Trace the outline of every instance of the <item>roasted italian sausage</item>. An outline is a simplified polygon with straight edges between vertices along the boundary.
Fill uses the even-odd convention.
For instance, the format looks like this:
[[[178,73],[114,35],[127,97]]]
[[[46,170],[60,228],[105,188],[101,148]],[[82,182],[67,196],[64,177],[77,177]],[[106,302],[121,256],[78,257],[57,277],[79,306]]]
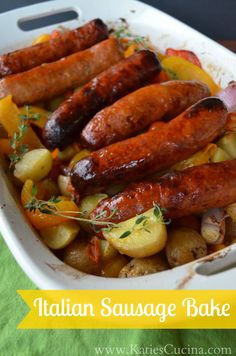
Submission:
[[[49,63],[79,51],[84,50],[108,38],[108,29],[101,19],[96,19],[89,22],[83,26],[73,30],[63,32],[57,37],[46,42],[41,43],[0,56],[0,77],[1,77],[26,71],[44,63]]]
[[[111,145],[102,149],[93,152],[87,157],[78,162],[74,167],[71,173],[71,181],[75,188],[79,191],[91,186],[105,186],[112,183],[128,182],[140,179],[147,175],[167,168],[178,162],[187,158],[202,148],[207,144],[215,140],[221,132],[227,120],[227,110],[223,102],[217,98],[212,97],[204,99],[191,107],[174,119],[158,130],[149,131],[143,134]]]
[[[154,202],[158,204],[161,208],[167,209],[165,215],[170,218],[176,218],[195,213],[199,213],[210,208],[223,207],[236,201],[236,160],[218,163],[206,164],[186,169],[183,171],[168,173],[154,182],[145,182],[133,184],[123,192],[111,198],[106,199],[101,202],[91,214],[93,218],[104,211],[104,216],[109,216],[116,208],[116,213],[113,218],[115,222],[126,220],[138,214],[140,214],[152,208]]]
[[[45,143],[48,147],[53,148],[57,147],[62,148],[66,147],[73,139],[78,139],[82,129],[95,114],[106,106],[111,104],[123,96],[136,89],[148,83],[161,69],[160,64],[156,56],[153,52],[147,50],[143,50],[119,62],[119,63],[103,72],[86,85],[78,92],[74,94],[55,111],[51,116],[45,127],[44,134]]]
[[[87,147],[94,149],[98,149],[115,142],[121,141],[138,133],[153,122],[165,118],[173,118],[198,101],[210,95],[210,91],[206,85],[197,81],[170,81],[160,84],[154,84],[140,89],[122,98],[118,101],[96,114],[83,130],[81,136],[83,144]]]
[[[25,72],[6,77],[0,80],[0,98],[11,94],[16,105],[31,104],[40,101],[45,101],[63,93],[67,90],[84,84],[103,71],[119,61],[122,57],[122,51],[117,40],[114,38],[110,38],[86,50],[73,54],[58,61],[42,65]]]

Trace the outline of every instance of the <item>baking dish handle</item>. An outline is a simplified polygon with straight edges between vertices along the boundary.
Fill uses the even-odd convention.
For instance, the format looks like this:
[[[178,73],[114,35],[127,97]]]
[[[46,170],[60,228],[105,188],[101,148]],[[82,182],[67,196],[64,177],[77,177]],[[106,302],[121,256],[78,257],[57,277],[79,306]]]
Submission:
[[[24,31],[19,27],[19,23],[27,21],[40,19],[49,16],[62,14],[66,12],[72,11],[77,13],[78,17],[75,19],[67,21],[60,21],[60,25],[64,25],[70,27],[74,27],[78,26],[78,21],[81,21],[82,17],[82,13],[81,9],[74,0],[67,0],[66,2],[63,0],[56,0],[54,1],[49,1],[33,5],[28,6],[4,13],[0,15],[0,33],[5,34],[1,36],[1,48],[4,52],[15,49],[21,46],[25,43],[29,43],[32,41],[32,37],[36,36],[35,37],[43,32],[50,32],[54,29],[56,24],[51,24],[47,26],[28,31]],[[10,30],[9,34],[7,34],[9,28]]]

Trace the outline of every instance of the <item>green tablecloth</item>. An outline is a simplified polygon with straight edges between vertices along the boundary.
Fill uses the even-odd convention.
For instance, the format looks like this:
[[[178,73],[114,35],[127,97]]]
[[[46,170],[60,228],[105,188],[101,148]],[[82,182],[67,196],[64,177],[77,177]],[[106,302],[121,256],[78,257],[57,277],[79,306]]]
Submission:
[[[115,355],[135,355],[143,351],[137,347],[160,347],[168,344],[172,344],[176,347],[187,346],[202,347],[206,348],[211,347],[232,347],[231,355],[236,355],[235,330],[230,330],[226,331],[222,330],[209,331],[187,330],[180,331],[168,330],[59,330],[16,330],[17,325],[26,313],[28,309],[16,292],[17,289],[36,289],[35,285],[28,279],[17,264],[0,236],[0,254],[1,274],[0,295],[1,299],[0,308],[0,356],[36,356],[40,355],[47,356],[72,356],[76,355],[81,356],[93,356],[97,354],[95,347],[110,347],[111,351],[104,352],[99,354],[107,355],[111,354]],[[114,347],[118,347],[118,349],[111,349]],[[151,355],[150,352],[145,355]]]

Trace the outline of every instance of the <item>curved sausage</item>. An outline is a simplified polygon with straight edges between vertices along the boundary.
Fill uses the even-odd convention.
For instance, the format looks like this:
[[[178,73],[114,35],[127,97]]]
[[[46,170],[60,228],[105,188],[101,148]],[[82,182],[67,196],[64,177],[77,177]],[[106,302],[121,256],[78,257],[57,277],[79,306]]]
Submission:
[[[0,98],[11,94],[16,105],[30,104],[41,101],[45,101],[62,94],[68,90],[84,84],[103,71],[119,61],[122,57],[122,53],[118,41],[114,38],[110,38],[84,51],[78,52],[53,63],[45,64],[22,73],[20,73],[3,78],[0,82]]]
[[[49,63],[79,51],[84,50],[108,38],[108,29],[101,19],[96,19],[89,22],[83,26],[73,30],[63,32],[57,37],[46,42],[41,43],[28,47],[0,56],[0,77],[23,72],[45,63]]]
[[[148,131],[154,131],[163,129],[167,124],[167,122],[163,121],[155,121],[157,122],[152,123],[148,129]]]
[[[111,198],[106,199],[99,203],[91,215],[92,218],[101,214],[102,211],[107,213],[101,216],[110,216],[114,209],[118,212],[113,217],[115,223],[126,220],[138,214],[140,214],[152,208],[154,203],[158,204],[161,208],[166,209],[165,216],[169,218],[176,218],[186,216],[190,214],[199,213],[210,208],[223,207],[236,201],[236,160],[214,163],[206,164],[186,169],[182,171],[168,173],[154,182],[145,182],[134,184],[121,193]]]
[[[161,69],[160,64],[156,56],[153,52],[147,50],[143,50],[121,61],[116,65],[106,70],[86,85],[78,92],[73,95],[56,110],[51,116],[45,127],[44,135],[45,143],[48,147],[53,148],[57,147],[62,148],[66,147],[74,139],[78,138],[81,130],[96,113],[106,106],[111,104],[119,98],[148,83]]]
[[[153,122],[165,118],[173,118],[198,101],[210,95],[210,92],[207,86],[201,82],[195,81],[170,81],[162,84],[154,84],[140,89],[128,95],[96,114],[83,130],[81,135],[82,143],[87,147],[94,149],[99,149],[115,142],[121,141],[138,133]]]
[[[71,174],[72,183],[77,190],[80,190],[90,186],[105,186],[112,183],[129,182],[139,179],[150,174],[167,168],[178,162],[183,160],[189,157],[217,138],[225,125],[227,118],[227,110],[223,102],[217,98],[212,97],[204,99],[191,107],[174,119],[158,130],[153,130],[138,136],[113,144],[98,151],[93,152],[87,157],[78,162],[74,167]]]

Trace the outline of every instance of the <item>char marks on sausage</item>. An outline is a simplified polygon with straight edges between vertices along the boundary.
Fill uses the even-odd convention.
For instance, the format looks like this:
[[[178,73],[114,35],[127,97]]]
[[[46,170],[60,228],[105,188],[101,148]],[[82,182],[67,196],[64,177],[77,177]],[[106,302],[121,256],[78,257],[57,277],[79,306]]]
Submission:
[[[153,207],[153,203],[157,203],[162,208],[167,209],[165,213],[166,217],[171,218],[176,218],[186,216],[190,214],[199,213],[210,208],[223,207],[236,201],[236,160],[207,164],[186,169],[182,171],[168,173],[154,182],[142,182],[131,185],[123,192],[111,198],[106,199],[99,203],[99,204],[91,214],[91,219],[99,215],[103,212],[106,212],[105,216],[110,216],[115,209],[114,222],[118,222],[126,220],[138,214],[143,213]],[[105,219],[103,214],[103,220]]]
[[[111,145],[93,152],[87,157],[78,162],[74,167],[71,174],[72,183],[77,190],[80,191],[93,186],[98,186],[103,187],[112,183],[131,182],[135,180],[139,180],[145,176],[169,168],[174,164],[183,160],[189,157],[217,138],[222,131],[226,123],[227,117],[227,110],[223,102],[217,98],[212,97],[201,100],[174,119],[163,126],[158,130],[152,130],[137,136]]]
[[[72,30],[67,30],[58,35],[56,38],[53,38],[48,41],[31,46],[0,56],[0,77],[23,72],[38,66],[44,63],[48,63],[53,62],[76,52],[84,50],[108,38],[108,29],[101,19],[95,19],[76,29]]]
[[[106,106],[111,104],[120,98],[150,82],[155,75],[160,72],[161,68],[160,64],[155,54],[148,50],[143,50],[127,58],[122,60],[117,64],[104,71],[88,83],[79,91],[74,94],[57,109],[50,117],[44,131],[44,137],[45,143],[48,147],[53,148],[57,147],[64,148],[74,140],[78,140],[82,129],[95,114]]]
[[[149,125],[155,121],[163,119],[170,119],[175,117],[179,114],[198,101],[210,95],[210,92],[207,86],[201,82],[195,81],[181,81],[170,81],[160,84],[153,84],[140,89],[122,98],[110,106],[105,108],[94,116],[83,130],[81,135],[83,146],[94,149],[98,149],[109,145],[135,135],[139,133]]]

